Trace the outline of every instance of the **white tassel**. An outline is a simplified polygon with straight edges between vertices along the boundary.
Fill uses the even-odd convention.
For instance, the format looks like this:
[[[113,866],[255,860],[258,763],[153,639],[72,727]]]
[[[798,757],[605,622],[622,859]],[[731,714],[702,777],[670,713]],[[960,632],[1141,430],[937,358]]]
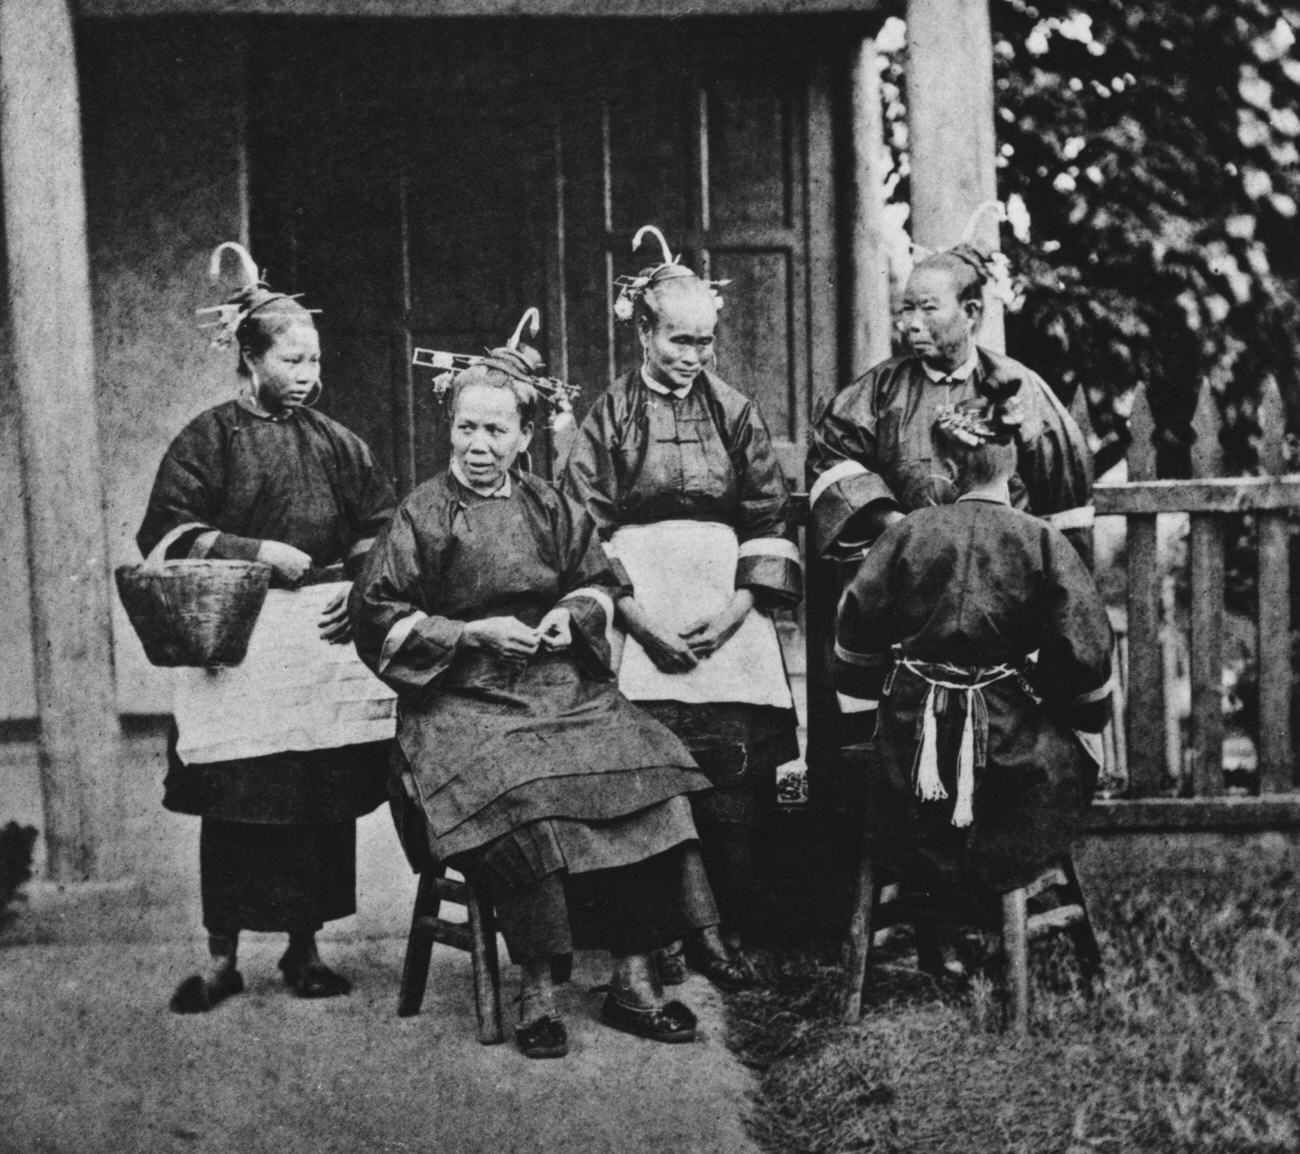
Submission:
[[[966,711],[958,758],[957,797],[951,824],[958,828],[967,828],[973,823],[973,800],[975,767],[974,716],[974,691],[968,691],[964,694]]]
[[[932,684],[923,702],[923,721],[921,742],[917,752],[916,767],[916,782],[917,794],[925,801],[945,800],[948,796],[939,775],[938,758],[937,723],[935,712],[935,689]]]

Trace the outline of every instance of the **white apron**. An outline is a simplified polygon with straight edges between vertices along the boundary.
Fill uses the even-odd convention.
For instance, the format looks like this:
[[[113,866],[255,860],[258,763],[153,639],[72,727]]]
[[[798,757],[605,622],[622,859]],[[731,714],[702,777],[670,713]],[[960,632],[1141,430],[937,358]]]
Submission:
[[[253,632],[245,660],[237,666],[217,669],[178,669],[175,683],[174,714],[178,729],[178,755],[185,764],[209,763],[285,752],[318,750],[389,739],[395,735],[396,695],[361,663],[352,643],[330,644],[321,639],[318,626],[324,606],[349,582],[331,582],[294,591],[270,589]]]
[[[738,553],[737,535],[730,526],[714,522],[671,520],[651,524],[623,526],[613,534],[608,551],[626,567],[634,587],[636,599],[652,617],[677,630],[724,609],[734,592]],[[766,613],[751,611],[731,638],[716,652],[685,673],[664,673],[658,670],[634,637],[625,637],[619,669],[619,688],[631,700],[670,700],[689,704],[740,703],[787,708],[793,705],[775,626]]]

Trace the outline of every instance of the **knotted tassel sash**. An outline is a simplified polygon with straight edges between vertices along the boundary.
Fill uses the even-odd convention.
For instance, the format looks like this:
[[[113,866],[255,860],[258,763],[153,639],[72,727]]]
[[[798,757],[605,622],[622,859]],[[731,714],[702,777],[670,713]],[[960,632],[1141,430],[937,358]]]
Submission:
[[[918,725],[918,744],[913,766],[913,778],[918,796],[927,801],[947,800],[948,794],[939,776],[937,718],[948,707],[948,693],[961,693],[964,699],[965,715],[957,762],[957,795],[951,824],[959,829],[972,825],[975,772],[985,766],[988,737],[988,713],[983,691],[988,686],[1021,672],[1015,667],[1006,664],[988,668],[973,668],[911,660],[896,652],[896,664],[883,691],[888,694],[898,667],[904,667],[928,684]]]

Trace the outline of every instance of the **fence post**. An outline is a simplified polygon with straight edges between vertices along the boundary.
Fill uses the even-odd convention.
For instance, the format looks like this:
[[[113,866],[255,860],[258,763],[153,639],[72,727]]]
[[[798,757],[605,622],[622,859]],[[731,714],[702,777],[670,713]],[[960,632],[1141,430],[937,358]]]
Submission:
[[[1291,705],[1294,675],[1291,662],[1291,589],[1289,523],[1287,510],[1261,512],[1257,524],[1258,574],[1258,614],[1257,667],[1259,706],[1258,728],[1260,791],[1265,794],[1289,792],[1293,786],[1295,751],[1292,744]],[[1286,471],[1285,433],[1286,413],[1276,381],[1270,376],[1263,387],[1257,418],[1262,434],[1259,446],[1261,471],[1277,477]]]
[[[1163,784],[1166,772],[1164,743],[1151,740],[1152,735],[1165,732],[1165,694],[1160,625],[1162,580],[1158,552],[1156,514],[1134,514],[1127,517],[1128,700],[1125,726],[1130,739],[1127,754],[1130,795],[1139,796],[1154,794]],[[1155,480],[1155,426],[1145,388],[1139,386],[1135,394],[1130,421],[1132,440],[1127,456],[1129,481]]]
[[[1194,513],[1190,515],[1189,565],[1191,570],[1190,641],[1191,710],[1190,743],[1192,779],[1196,796],[1216,796],[1224,793],[1223,760],[1222,673],[1222,621],[1225,576],[1223,523],[1216,513]],[[1195,439],[1192,451],[1192,470],[1195,478],[1221,476],[1223,465],[1218,406],[1209,385],[1203,381],[1193,424]]]

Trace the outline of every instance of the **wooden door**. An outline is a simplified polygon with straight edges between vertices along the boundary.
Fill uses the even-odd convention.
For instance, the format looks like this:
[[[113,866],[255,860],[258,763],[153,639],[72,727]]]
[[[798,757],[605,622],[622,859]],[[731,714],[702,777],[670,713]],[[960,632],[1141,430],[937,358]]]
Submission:
[[[592,396],[640,358],[631,326],[613,326],[611,278],[659,262],[654,241],[633,254],[630,242],[641,225],[656,224],[689,266],[726,284],[717,342],[719,375],[758,399],[790,476],[800,475],[813,387],[833,389],[837,371],[832,134],[828,70],[810,62],[819,57],[776,35],[676,40],[668,33],[605,49],[614,66],[562,102],[557,117],[562,182],[566,369]]]
[[[470,352],[505,341],[526,306],[543,310],[542,350],[553,371],[582,386],[585,405],[635,360],[633,334],[613,327],[611,280],[655,260],[652,248],[632,255],[629,242],[640,224],[656,223],[689,263],[708,276],[729,280],[718,335],[719,370],[727,380],[758,397],[791,477],[799,475],[812,395],[834,388],[837,366],[831,101],[826,56],[784,23],[594,21],[541,28],[516,21],[288,22],[257,38],[250,60],[250,190],[255,254],[277,287],[306,292],[306,303],[319,307],[326,362],[324,408],[365,437],[405,490],[446,464],[446,429],[423,372],[409,367],[414,345]]]

